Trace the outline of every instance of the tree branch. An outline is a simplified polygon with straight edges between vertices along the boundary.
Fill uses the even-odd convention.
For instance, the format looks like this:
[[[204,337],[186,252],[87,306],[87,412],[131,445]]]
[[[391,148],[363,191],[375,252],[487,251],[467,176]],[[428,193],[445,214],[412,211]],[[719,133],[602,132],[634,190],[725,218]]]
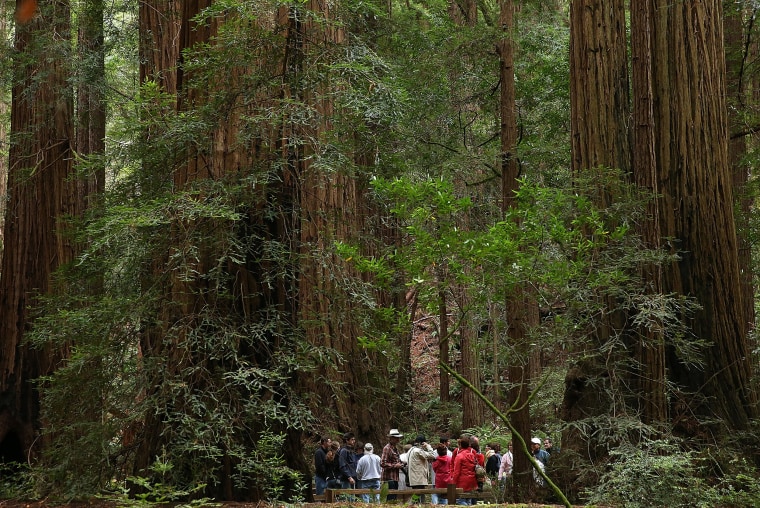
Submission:
[[[465,387],[471,390],[505,423],[519,443],[521,449],[529,459],[535,470],[544,480],[549,486],[553,492],[567,508],[573,508],[569,501],[558,486],[549,478],[528,449],[527,444],[523,436],[519,434],[509,420],[508,415],[525,407],[539,391],[548,378],[546,376],[539,384],[528,396],[525,402],[521,407],[517,408],[513,405],[508,409],[506,413],[502,413],[482,392],[473,386],[470,382],[448,365],[439,362],[440,367],[445,370]]]

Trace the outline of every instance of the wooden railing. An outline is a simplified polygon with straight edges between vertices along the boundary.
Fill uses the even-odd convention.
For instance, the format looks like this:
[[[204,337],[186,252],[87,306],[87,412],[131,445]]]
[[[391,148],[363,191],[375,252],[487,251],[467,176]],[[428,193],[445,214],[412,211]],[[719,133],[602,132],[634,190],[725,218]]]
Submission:
[[[450,484],[445,488],[404,489],[402,490],[387,490],[387,496],[394,495],[399,499],[405,500],[416,495],[425,495],[436,494],[440,496],[445,496],[449,505],[455,505],[458,498],[462,498],[494,500],[494,493],[490,491],[464,491],[460,488],[456,488],[455,484]],[[380,491],[376,489],[326,489],[323,497],[324,502],[331,503],[338,501],[338,497],[347,495],[358,496],[364,494],[368,494],[373,496],[379,495]],[[315,501],[322,500],[317,498],[322,496],[315,496]]]

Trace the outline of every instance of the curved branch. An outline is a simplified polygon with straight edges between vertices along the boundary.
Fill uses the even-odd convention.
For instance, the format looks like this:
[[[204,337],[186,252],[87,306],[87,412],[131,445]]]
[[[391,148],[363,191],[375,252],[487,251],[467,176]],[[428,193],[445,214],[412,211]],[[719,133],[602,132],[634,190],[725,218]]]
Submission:
[[[472,391],[505,423],[512,433],[513,437],[517,439],[520,445],[521,450],[526,454],[534,468],[549,486],[558,499],[568,508],[573,508],[569,501],[558,486],[549,478],[528,449],[527,444],[522,435],[518,433],[509,420],[508,416],[510,413],[518,411],[527,405],[538,392],[548,378],[546,376],[539,384],[528,396],[525,402],[522,406],[516,408],[514,404],[508,409],[506,413],[501,412],[485,395],[460,374],[449,366],[439,362],[439,366],[445,370],[464,386]]]

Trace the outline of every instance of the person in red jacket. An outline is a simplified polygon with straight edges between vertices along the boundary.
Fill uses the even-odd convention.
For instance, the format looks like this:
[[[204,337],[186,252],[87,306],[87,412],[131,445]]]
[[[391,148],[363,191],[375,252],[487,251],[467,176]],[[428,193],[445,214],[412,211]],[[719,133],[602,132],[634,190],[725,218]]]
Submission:
[[[477,459],[471,448],[469,439],[465,438],[460,440],[460,448],[454,460],[452,479],[457,488],[461,488],[465,492],[476,491],[478,487],[475,471],[475,466]],[[473,499],[469,498],[461,498],[456,500],[458,505],[469,505],[473,504]]]
[[[442,443],[437,446],[437,456],[432,465],[433,470],[435,473],[435,488],[446,488],[450,482],[451,478],[451,458],[447,446]],[[432,494],[432,504],[449,504],[445,495]]]

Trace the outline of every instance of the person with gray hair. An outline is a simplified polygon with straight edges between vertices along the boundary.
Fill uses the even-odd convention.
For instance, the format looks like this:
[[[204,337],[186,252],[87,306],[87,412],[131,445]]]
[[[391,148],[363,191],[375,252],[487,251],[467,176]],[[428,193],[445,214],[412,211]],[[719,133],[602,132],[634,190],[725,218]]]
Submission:
[[[376,492],[373,497],[375,502],[380,502],[380,496],[379,494],[382,474],[381,460],[379,456],[373,453],[374,449],[371,443],[364,444],[364,454],[359,460],[357,464],[356,470],[358,482],[358,487],[362,489],[374,489]],[[370,501],[370,494],[362,494],[362,499],[369,504]]]

